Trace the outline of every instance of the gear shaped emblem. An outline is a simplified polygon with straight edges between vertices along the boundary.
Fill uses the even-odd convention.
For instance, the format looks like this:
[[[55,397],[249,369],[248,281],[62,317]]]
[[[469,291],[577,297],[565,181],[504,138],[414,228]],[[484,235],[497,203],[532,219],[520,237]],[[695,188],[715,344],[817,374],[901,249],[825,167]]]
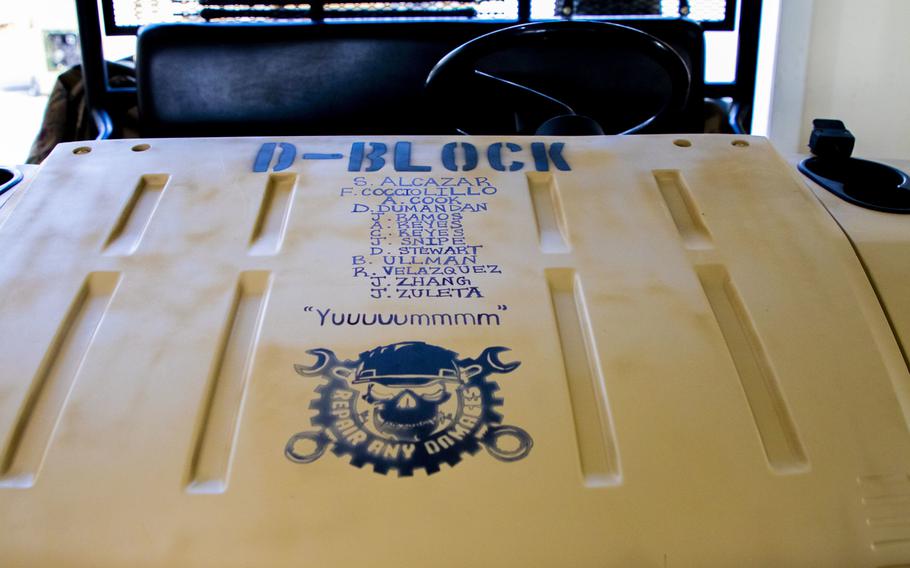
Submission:
[[[488,377],[494,373],[504,374],[514,371],[520,362],[504,363],[498,358],[506,347],[489,347],[477,358],[459,358],[455,352],[422,342],[401,342],[366,351],[356,360],[339,360],[330,349],[315,349],[307,352],[318,359],[313,366],[294,365],[298,374],[327,380],[315,388],[317,395],[309,407],[317,412],[311,419],[313,429],[292,435],[285,446],[285,455],[293,462],[303,464],[315,462],[329,449],[337,456],[348,456],[351,464],[359,468],[369,464],[376,473],[387,474],[394,469],[400,477],[411,477],[416,469],[424,469],[429,476],[439,472],[442,464],[457,465],[465,454],[474,455],[483,447],[495,458],[506,462],[521,460],[530,453],[534,441],[522,428],[502,424],[503,417],[499,410],[504,400],[496,395],[500,386]]]

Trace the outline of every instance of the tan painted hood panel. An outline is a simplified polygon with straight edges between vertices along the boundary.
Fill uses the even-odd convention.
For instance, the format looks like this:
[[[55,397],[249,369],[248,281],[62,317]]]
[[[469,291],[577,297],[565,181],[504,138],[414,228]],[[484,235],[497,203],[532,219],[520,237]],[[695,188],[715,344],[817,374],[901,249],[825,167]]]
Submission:
[[[151,140],[146,151],[131,150],[137,141],[90,142],[91,152],[75,154],[76,143],[60,145],[46,162],[0,231],[0,565],[17,567],[554,566],[888,566],[910,562],[910,377],[889,324],[848,238],[804,183],[763,139],[694,135],[686,147],[665,136],[514,140],[422,138],[408,140],[343,138]]]

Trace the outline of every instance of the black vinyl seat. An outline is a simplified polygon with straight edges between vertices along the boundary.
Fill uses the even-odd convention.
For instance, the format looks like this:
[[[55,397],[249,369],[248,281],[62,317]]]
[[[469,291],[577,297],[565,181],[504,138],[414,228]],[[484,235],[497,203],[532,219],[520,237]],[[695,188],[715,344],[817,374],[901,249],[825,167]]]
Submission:
[[[163,137],[271,135],[416,134],[449,134],[435,118],[446,111],[423,95],[424,81],[437,62],[453,49],[477,37],[510,25],[494,22],[419,21],[397,22],[285,24],[161,24],[143,28],[138,35],[137,74],[141,135]],[[623,24],[651,33],[671,46],[683,59],[693,80],[681,119],[670,126],[673,131],[693,132],[702,130],[704,43],[701,27],[687,19],[622,19]],[[484,92],[465,92],[464,96],[484,106]]]

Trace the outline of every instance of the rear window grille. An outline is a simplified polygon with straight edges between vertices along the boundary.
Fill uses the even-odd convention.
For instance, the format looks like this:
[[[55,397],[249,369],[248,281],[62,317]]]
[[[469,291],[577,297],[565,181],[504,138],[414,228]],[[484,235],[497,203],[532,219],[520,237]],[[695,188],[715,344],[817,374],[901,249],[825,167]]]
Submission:
[[[106,29],[109,34],[134,33],[139,26],[155,23],[184,22],[288,22],[318,19],[392,20],[434,18],[474,20],[518,20],[519,0],[409,1],[395,2],[365,2],[353,0],[311,0],[310,4],[297,1],[213,0],[102,0],[106,18]],[[562,17],[661,16],[686,16],[703,23],[707,29],[731,29],[735,10],[735,0],[530,0],[531,19],[550,19]]]
[[[535,17],[543,18],[545,12],[550,11],[549,17],[574,15],[579,16],[657,16],[672,17],[683,16],[707,24],[720,24],[733,18],[735,10],[735,2],[728,0],[584,0],[556,0],[554,11],[546,0],[531,0]]]

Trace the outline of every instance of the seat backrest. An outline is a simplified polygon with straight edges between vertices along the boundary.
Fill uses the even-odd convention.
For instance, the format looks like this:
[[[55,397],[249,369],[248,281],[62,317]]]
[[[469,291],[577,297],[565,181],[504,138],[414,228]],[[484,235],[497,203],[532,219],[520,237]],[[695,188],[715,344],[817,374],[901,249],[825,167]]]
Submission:
[[[433,22],[282,24],[162,24],[144,28],[138,35],[137,74],[140,117],[143,135],[176,137],[201,136],[363,134],[431,134],[433,121],[427,120],[437,109],[429,108],[422,95],[425,78],[438,60],[459,44],[509,24],[490,22]],[[701,27],[687,20],[629,19],[620,21],[661,38],[680,53],[696,80],[690,98],[692,121],[681,130],[700,131],[703,91],[704,47]],[[466,93],[475,98],[483,105],[483,94]]]

